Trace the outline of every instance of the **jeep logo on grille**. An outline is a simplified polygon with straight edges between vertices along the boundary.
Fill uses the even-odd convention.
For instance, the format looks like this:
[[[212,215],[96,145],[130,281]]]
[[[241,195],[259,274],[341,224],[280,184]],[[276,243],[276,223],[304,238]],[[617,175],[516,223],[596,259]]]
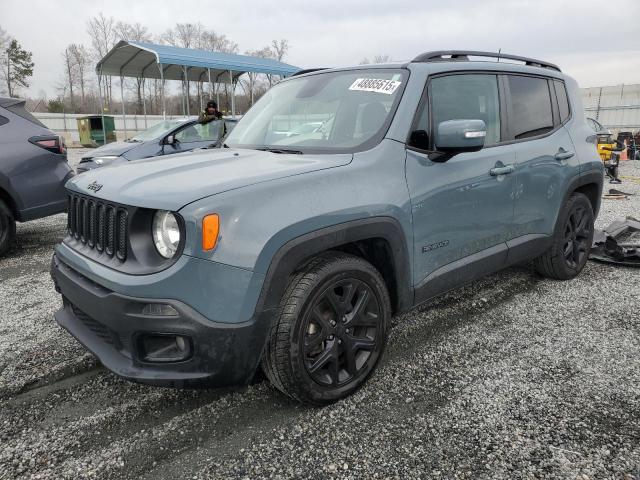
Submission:
[[[92,191],[97,192],[103,187],[103,185],[98,183],[95,181],[92,182],[92,183],[87,186],[87,189]]]

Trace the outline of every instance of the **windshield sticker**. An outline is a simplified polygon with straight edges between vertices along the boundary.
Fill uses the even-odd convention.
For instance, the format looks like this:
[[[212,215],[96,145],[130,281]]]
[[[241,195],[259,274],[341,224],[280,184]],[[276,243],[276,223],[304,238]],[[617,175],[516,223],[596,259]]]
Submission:
[[[402,83],[400,81],[365,78],[358,78],[349,88],[349,90],[374,92],[392,95]]]

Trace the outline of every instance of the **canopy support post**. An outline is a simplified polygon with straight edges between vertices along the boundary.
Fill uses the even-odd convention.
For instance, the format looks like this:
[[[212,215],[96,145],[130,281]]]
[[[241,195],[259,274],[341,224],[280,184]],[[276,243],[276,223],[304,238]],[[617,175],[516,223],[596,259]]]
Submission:
[[[124,95],[123,80],[125,78],[121,76],[120,79],[121,100],[122,106],[122,115],[124,126],[124,130],[125,140],[127,137],[127,129],[125,111]]]
[[[208,73],[209,93],[209,99],[213,99],[213,85],[211,77],[211,71],[209,67],[208,69]],[[220,107],[219,102],[216,102],[218,106],[218,109],[220,109]]]
[[[166,114],[165,93],[165,85],[163,67],[161,63],[158,63],[159,67],[161,83],[161,95],[162,109],[163,119],[167,120],[166,119]]]
[[[231,85],[231,100],[232,116],[235,120],[235,83],[233,77],[232,71],[230,69],[229,71],[229,77]]]
[[[185,89],[186,97],[185,102],[186,100],[186,116],[190,116],[189,94],[189,92],[188,67],[184,66]]]
[[[182,69],[182,78],[183,76],[181,83],[181,95],[182,113],[183,117],[186,116],[185,97],[185,83],[184,66]]]
[[[204,105],[203,101],[204,95],[204,84],[202,81],[202,76],[204,72],[201,72],[198,79],[198,87],[200,95],[199,94],[200,104],[200,111],[204,111]]]
[[[103,81],[102,68],[102,64],[100,67],[100,71],[98,75],[98,87],[99,101],[101,113],[101,121],[103,137],[103,145],[107,145],[106,133],[106,129],[104,123],[104,108],[101,89],[102,87],[102,83],[101,78]]]
[[[143,111],[144,119],[145,131],[148,127],[147,124],[147,120],[146,99],[146,81],[143,77],[142,80],[142,87]]]

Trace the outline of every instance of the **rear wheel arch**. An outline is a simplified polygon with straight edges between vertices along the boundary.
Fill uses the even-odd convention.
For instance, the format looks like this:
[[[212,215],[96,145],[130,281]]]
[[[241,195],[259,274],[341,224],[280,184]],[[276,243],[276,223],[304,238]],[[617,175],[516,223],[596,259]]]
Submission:
[[[14,200],[7,190],[0,186],[0,200],[4,202],[9,209],[13,215],[13,216],[17,221],[19,218],[19,213],[16,202]]]
[[[600,208],[603,185],[603,175],[601,171],[591,170],[580,174],[571,180],[568,185],[562,202],[560,206],[560,210],[564,207],[571,196],[575,193],[582,193],[588,198],[591,204],[594,215],[596,218]],[[556,221],[560,211],[556,212]]]
[[[588,183],[580,186],[574,189],[572,193],[582,193],[588,198],[595,216],[597,216],[598,210],[599,212],[601,193],[601,186],[594,182],[595,183]]]

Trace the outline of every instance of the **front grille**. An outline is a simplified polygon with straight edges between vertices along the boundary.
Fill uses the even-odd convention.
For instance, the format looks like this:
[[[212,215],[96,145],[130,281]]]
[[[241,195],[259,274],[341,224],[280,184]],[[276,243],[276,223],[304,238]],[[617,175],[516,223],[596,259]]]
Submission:
[[[68,232],[71,237],[92,249],[111,257],[115,257],[124,262],[127,258],[128,244],[128,212],[125,208],[109,204],[101,200],[90,198],[75,194],[69,194],[68,203]]]

